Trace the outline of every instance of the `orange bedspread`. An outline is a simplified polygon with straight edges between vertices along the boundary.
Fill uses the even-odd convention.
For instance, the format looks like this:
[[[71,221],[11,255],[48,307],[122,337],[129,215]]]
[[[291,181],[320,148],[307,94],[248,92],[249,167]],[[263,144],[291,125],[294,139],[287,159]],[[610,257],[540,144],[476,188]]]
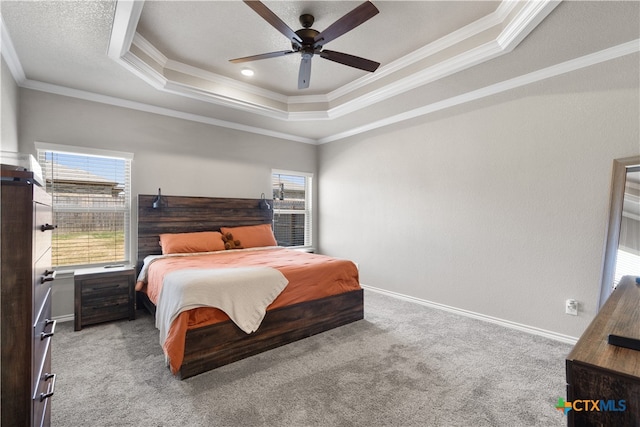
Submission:
[[[266,266],[278,269],[288,280],[289,284],[267,309],[269,310],[305,301],[309,301],[350,291],[360,289],[357,267],[350,261],[278,247],[251,250],[223,251],[189,256],[169,257],[158,259],[149,265],[145,290],[151,301],[156,305],[163,285],[163,279],[166,274],[180,269],[225,268],[253,266]],[[229,320],[228,316],[220,310],[212,307],[203,307],[181,313],[172,324],[163,347],[173,374],[177,373],[183,361],[187,328],[191,329]]]

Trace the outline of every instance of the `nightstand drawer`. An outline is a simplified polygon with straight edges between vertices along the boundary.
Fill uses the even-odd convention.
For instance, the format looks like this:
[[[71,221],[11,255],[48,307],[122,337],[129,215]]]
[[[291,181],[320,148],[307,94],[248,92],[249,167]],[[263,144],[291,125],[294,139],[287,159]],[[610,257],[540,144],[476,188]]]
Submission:
[[[83,305],[81,309],[82,326],[91,324],[104,322],[126,318],[129,316],[129,300],[127,296],[119,298],[110,298],[93,305],[91,304]]]
[[[129,281],[127,277],[107,278],[91,279],[81,281],[81,290],[83,301],[90,301],[88,300],[107,298],[113,296],[123,296],[127,297],[129,292]]]
[[[135,273],[132,267],[117,267],[115,268],[97,268],[77,270],[74,277],[75,287],[75,331],[81,330],[83,326],[98,323],[129,318],[129,320],[135,319]]]

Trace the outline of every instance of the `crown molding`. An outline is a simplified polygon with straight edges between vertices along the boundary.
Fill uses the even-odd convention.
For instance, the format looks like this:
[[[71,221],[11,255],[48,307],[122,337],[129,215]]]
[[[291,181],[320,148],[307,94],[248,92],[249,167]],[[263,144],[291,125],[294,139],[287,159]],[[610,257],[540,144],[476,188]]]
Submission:
[[[319,139],[316,143],[321,144],[339,140],[362,133],[397,123],[473,101],[533,83],[608,61],[628,55],[640,52],[640,38],[616,46],[557,64],[532,72],[459,95],[436,102],[380,120],[339,133]]]
[[[175,118],[231,129],[292,141],[310,144],[317,144],[315,139],[300,136],[237,123],[233,122],[181,111],[129,100],[61,86],[27,79],[19,86],[23,88],[94,102],[119,107]]]
[[[390,75],[425,59],[455,45],[478,35],[502,23],[516,6],[518,2],[511,2],[503,1],[493,13],[486,16],[435,41],[424,46],[408,55],[407,55],[379,68],[375,73],[366,75],[351,83],[335,90],[331,92],[327,95],[329,101],[335,100]]]
[[[182,74],[195,77],[230,88],[266,98],[279,102],[284,103],[288,102],[288,97],[277,93],[211,72],[177,61],[169,59],[139,33],[135,33],[132,44],[139,48],[144,54],[148,55],[153,62],[158,65],[160,69],[172,70]]]
[[[524,6],[509,23],[496,39],[505,52],[510,52],[560,4],[561,0],[547,0],[545,1],[528,1]]]
[[[146,54],[156,63],[162,68],[166,67],[169,60],[164,54],[149,42],[142,36],[139,33],[135,32],[131,43],[139,47]],[[127,52],[123,52],[120,56],[122,56]]]
[[[110,40],[107,50],[108,56],[113,59],[117,59],[123,56],[130,49],[142,11],[144,4],[144,0],[117,0]]]
[[[357,100],[350,102],[346,102],[336,107],[329,110],[329,115],[333,118],[343,116],[361,109],[365,106],[369,106],[408,91],[443,78],[483,62],[501,55],[503,51],[497,42],[493,41],[480,46],[448,60],[436,64],[410,76],[396,81],[392,84],[377,90],[371,92]]]
[[[0,16],[0,53],[5,60],[14,80],[19,85],[26,80],[25,74],[14,46],[1,15]]]
[[[529,73],[421,107],[339,133],[318,139],[309,138],[236,123],[151,105],[69,88],[51,84],[25,79],[19,85],[20,87],[50,93],[146,112],[238,130],[282,139],[311,144],[322,144],[335,141],[421,116],[503,92],[546,79],[632,54],[640,53],[640,38],[631,41]],[[6,52],[3,48],[2,54],[3,58]]]
[[[109,56],[158,89],[175,94],[280,120],[293,121],[325,120],[341,117],[408,91],[509,52],[521,41],[558,5],[560,1],[542,0],[513,1],[504,0],[494,12],[381,68],[376,72],[356,80],[327,94],[306,96],[288,96],[197,68],[168,58],[140,35],[134,32],[142,10],[143,1],[118,0],[109,50]],[[405,70],[437,53],[469,41],[476,38],[476,46],[468,48],[465,52],[444,60],[438,64],[399,79],[381,88],[366,90],[382,79]],[[491,42],[482,39],[490,29],[503,26],[499,35]],[[316,105],[327,105],[325,109],[317,109]],[[196,84],[198,80],[213,84]],[[356,91],[364,91],[362,95],[355,96]],[[294,112],[293,105],[299,106]]]

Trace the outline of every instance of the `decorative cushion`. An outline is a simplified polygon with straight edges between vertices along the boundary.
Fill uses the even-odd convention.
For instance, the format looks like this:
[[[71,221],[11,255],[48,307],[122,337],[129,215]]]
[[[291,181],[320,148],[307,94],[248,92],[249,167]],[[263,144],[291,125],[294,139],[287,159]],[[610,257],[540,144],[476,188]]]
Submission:
[[[260,225],[233,227],[221,227],[221,232],[224,234],[231,233],[234,240],[239,240],[243,248],[261,247],[270,246],[278,246],[270,224],[262,224]]]
[[[159,236],[163,254],[182,253],[207,252],[224,250],[225,248],[221,232],[207,231],[205,232],[179,233],[172,233],[162,234]]]
[[[222,239],[224,243],[225,249],[229,250],[234,249],[239,249],[243,248],[242,243],[238,240],[234,239],[232,233],[224,233],[226,234],[222,234]]]

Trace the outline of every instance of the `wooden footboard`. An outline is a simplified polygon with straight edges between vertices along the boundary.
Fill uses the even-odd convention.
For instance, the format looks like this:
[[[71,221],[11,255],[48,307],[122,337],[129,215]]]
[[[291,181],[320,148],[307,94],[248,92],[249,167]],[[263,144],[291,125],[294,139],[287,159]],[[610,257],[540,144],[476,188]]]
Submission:
[[[277,347],[359,320],[364,318],[363,289],[268,311],[258,331],[248,335],[239,329],[232,321],[229,321],[187,331],[184,361],[177,375],[181,380]]]

